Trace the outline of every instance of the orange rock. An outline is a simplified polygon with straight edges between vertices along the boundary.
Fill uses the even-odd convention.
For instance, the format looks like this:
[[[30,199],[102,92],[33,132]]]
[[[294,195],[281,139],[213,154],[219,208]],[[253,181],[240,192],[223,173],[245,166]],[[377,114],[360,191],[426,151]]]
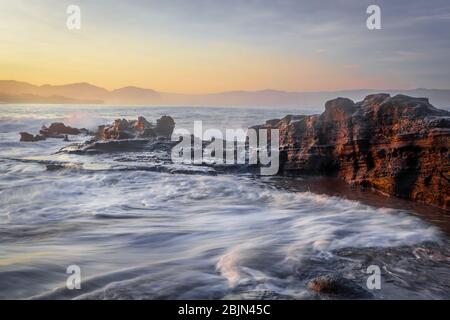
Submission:
[[[367,97],[359,103],[354,103],[348,99],[340,98],[327,102],[325,111],[322,115],[304,116],[288,116],[278,121],[272,120],[261,126],[254,128],[276,128],[280,130],[280,148],[283,156],[281,160],[282,170],[287,173],[318,174],[338,175],[349,183],[374,189],[384,194],[419,201],[450,210],[450,164],[449,159],[450,137],[450,113],[433,107],[426,98],[414,98],[402,95],[391,97],[386,94],[376,94]]]

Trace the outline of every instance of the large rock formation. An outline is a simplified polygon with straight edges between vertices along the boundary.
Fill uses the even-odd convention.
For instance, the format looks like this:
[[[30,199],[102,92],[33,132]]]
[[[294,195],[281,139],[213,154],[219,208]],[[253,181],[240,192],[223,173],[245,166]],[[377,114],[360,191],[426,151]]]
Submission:
[[[449,158],[450,136],[450,113],[433,107],[426,98],[414,98],[402,95],[391,97],[387,94],[368,95],[363,101],[356,103],[346,98],[340,98],[327,102],[324,114],[309,116],[287,116],[282,119],[274,119],[254,128],[275,128],[280,130],[280,160],[283,172],[289,174],[299,173],[337,175],[350,183],[374,189],[384,194],[415,200],[450,210],[450,173]]]

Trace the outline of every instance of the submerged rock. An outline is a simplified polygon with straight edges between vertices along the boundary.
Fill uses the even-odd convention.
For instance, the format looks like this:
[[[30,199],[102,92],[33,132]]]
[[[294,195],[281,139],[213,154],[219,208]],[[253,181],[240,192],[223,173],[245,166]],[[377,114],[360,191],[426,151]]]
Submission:
[[[308,289],[309,289],[321,295],[326,295],[334,297],[332,298],[351,299],[368,299],[372,297],[371,293],[364,289],[353,281],[345,278],[334,275],[326,275],[315,278],[308,283]]]
[[[422,202],[450,210],[450,112],[433,107],[426,98],[415,98],[402,95],[391,97],[387,94],[368,95],[363,101],[356,103],[346,98],[339,98],[326,103],[325,112],[320,115],[306,116],[287,116],[279,121],[271,120],[255,128],[280,129],[280,167],[285,174],[322,174],[339,176],[349,183],[376,190],[383,194]]]
[[[176,143],[164,138],[156,138],[154,139],[137,139],[115,140],[98,140],[94,139],[81,143],[71,144],[60,149],[57,153],[82,154],[93,154],[131,152],[140,152],[144,151],[148,152],[155,151],[163,152],[170,156],[170,152]]]
[[[133,152],[144,151],[146,147],[150,140],[144,139],[131,139],[129,140],[100,141],[89,141],[85,143],[73,145],[66,147],[61,150],[68,153],[79,154],[93,154],[102,153],[125,152]]]

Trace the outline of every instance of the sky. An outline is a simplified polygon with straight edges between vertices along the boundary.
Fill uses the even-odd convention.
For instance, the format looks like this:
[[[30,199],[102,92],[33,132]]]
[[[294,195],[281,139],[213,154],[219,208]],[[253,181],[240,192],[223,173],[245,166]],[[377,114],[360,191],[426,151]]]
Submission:
[[[385,0],[381,1],[349,0],[104,0],[0,0],[0,80],[19,80],[41,85],[87,82],[111,89],[132,85],[166,92],[189,93],[205,93],[240,90],[329,91],[355,89],[397,89],[430,88],[450,89],[450,1],[446,0]],[[382,30],[368,30],[366,8],[373,3],[381,7]],[[66,27],[67,7],[73,4],[81,7],[81,30],[70,30]]]

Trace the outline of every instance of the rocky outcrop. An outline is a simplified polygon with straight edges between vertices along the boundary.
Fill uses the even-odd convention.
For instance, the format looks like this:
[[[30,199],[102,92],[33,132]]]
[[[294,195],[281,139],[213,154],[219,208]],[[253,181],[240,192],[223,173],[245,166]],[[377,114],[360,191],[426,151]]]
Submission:
[[[426,98],[414,98],[402,95],[391,97],[387,94],[368,95],[363,101],[356,103],[346,98],[337,98],[326,103],[325,112],[320,115],[306,116],[287,116],[280,120],[274,119],[254,128],[280,129],[280,159],[282,172],[286,174],[315,174],[338,175],[349,183],[374,189],[384,194],[419,201],[450,210],[450,172],[449,159],[450,137],[450,113],[433,107]]]
[[[48,138],[59,138],[69,142],[68,135],[91,134],[95,136],[95,139],[89,143],[100,141],[113,141],[120,140],[143,139],[155,138],[159,137],[166,138],[170,138],[175,127],[175,123],[172,117],[168,116],[163,116],[157,120],[156,125],[151,123],[141,116],[136,120],[117,119],[110,125],[99,126],[97,133],[92,133],[85,129],[79,129],[64,125],[63,123],[52,123],[49,127],[43,126],[38,135],[34,135],[24,132],[20,133],[21,137],[20,141],[25,142],[34,142],[44,140]]]
[[[87,133],[87,129],[79,129],[64,125],[64,123],[52,123],[49,127],[43,126],[42,127],[40,131],[40,135],[44,136],[46,138],[63,138],[67,135],[77,135],[83,133]]]
[[[320,295],[324,295],[340,299],[367,299],[372,298],[371,293],[361,287],[353,281],[346,278],[335,275],[324,275],[315,278],[311,280],[308,284],[308,289],[315,292]]]
[[[160,137],[170,138],[174,129],[175,125],[174,119],[168,116],[164,116],[157,120],[156,126],[141,116],[137,120],[117,119],[111,125],[98,127],[97,139],[102,140],[115,140],[136,139]]]
[[[161,118],[157,120],[157,122],[155,130],[156,134],[165,137],[170,138],[172,134],[175,127],[175,122],[173,118],[169,116],[162,116]]]
[[[42,127],[38,135],[33,135],[29,133],[25,132],[20,133],[21,137],[20,142],[33,142],[46,140],[48,138],[54,138],[63,139],[68,142],[68,135],[89,134],[88,130],[84,129],[79,129],[64,125],[63,123],[52,123],[49,127],[43,126]]]
[[[26,132],[21,132],[20,135],[21,136],[20,141],[23,142],[34,142],[46,140],[45,137],[44,137],[40,135],[33,135]]]
[[[83,143],[72,144],[62,148],[59,152],[63,153],[82,154],[93,154],[123,152],[130,152],[151,151],[155,149],[167,151],[170,155],[170,151],[177,142],[172,142],[170,138],[175,127],[175,122],[173,118],[169,116],[163,116],[157,120],[156,124],[151,123],[141,116],[137,120],[117,119],[110,125],[103,125],[99,127],[93,138]]]

